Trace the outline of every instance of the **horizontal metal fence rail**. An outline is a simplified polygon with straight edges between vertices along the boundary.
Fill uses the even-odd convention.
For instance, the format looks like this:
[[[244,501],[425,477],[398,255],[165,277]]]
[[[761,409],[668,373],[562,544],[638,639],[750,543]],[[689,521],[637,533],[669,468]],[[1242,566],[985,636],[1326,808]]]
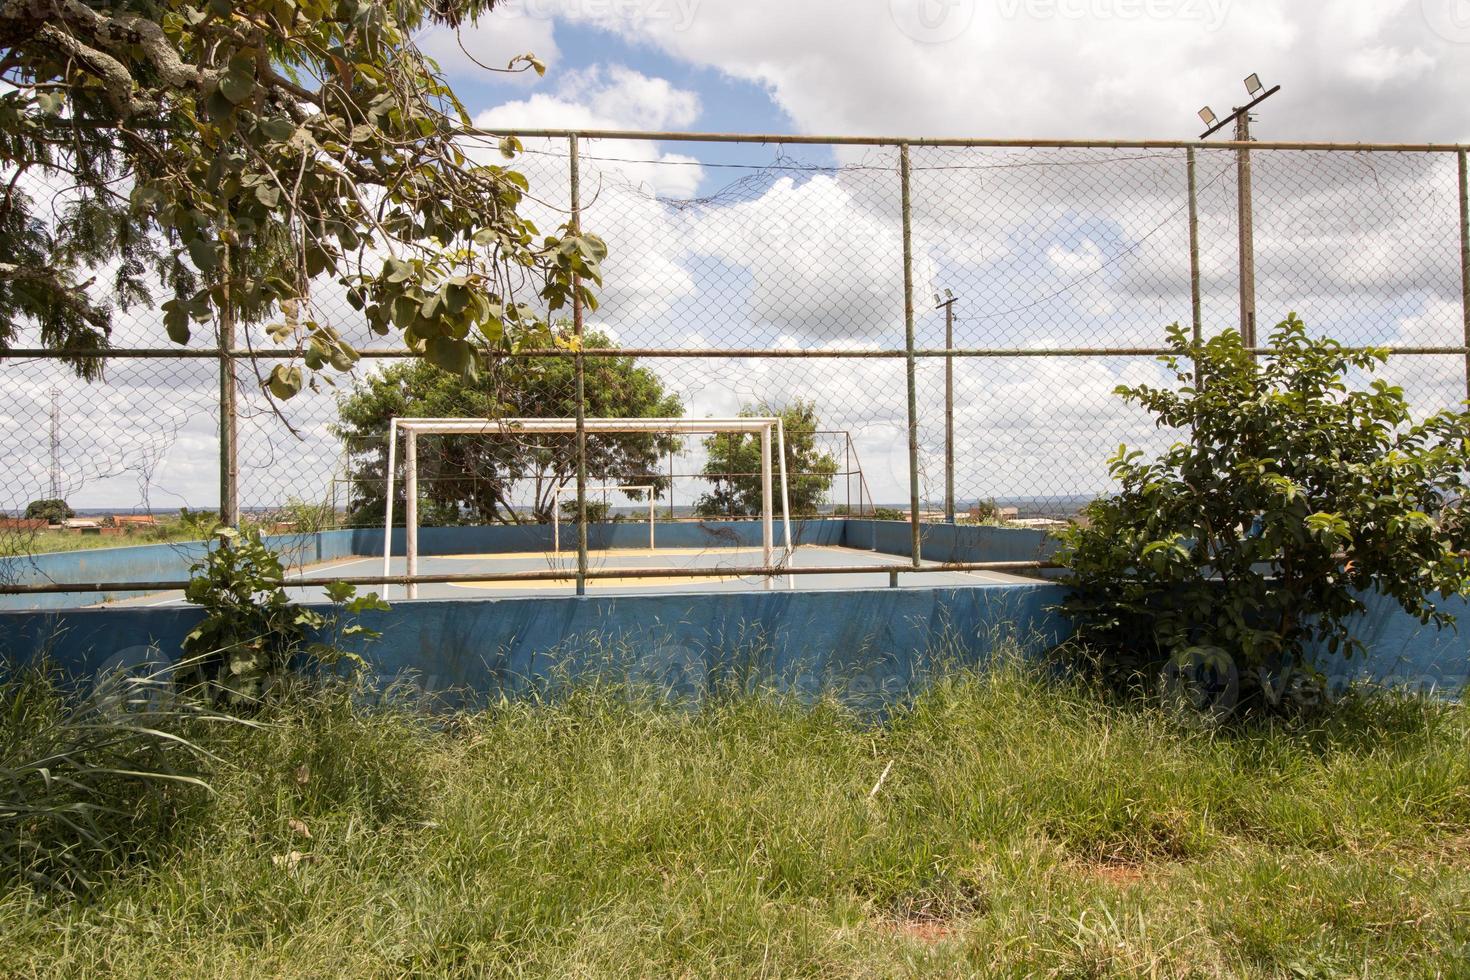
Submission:
[[[806,568],[779,566],[646,567],[623,569],[588,569],[584,574],[587,579],[654,578],[692,579],[718,576],[732,578],[756,578],[829,574],[842,575],[887,573],[891,576],[899,575],[954,572],[992,572],[1017,574],[1063,568],[1058,563],[1043,561],[1010,561],[1006,562],[941,563],[919,565],[859,565]],[[539,581],[571,581],[579,575],[575,569],[400,575],[303,577],[286,579],[282,584],[288,588],[321,587],[341,583],[354,586]],[[179,591],[188,587],[188,579],[132,582],[38,583],[0,585],[0,595],[24,595],[117,592],[158,592]]]
[[[809,359],[841,360],[846,359],[969,358],[1160,356],[1174,353],[1167,347],[997,348],[920,348],[910,352],[903,349],[859,349],[855,350],[739,348],[629,348],[590,348],[580,352],[586,358],[634,357],[679,359],[724,358]],[[82,352],[29,348],[0,352],[0,360],[51,359],[63,357],[89,357],[101,359],[177,359],[218,360],[222,353],[214,350],[179,350],[126,348]],[[1456,355],[1470,353],[1470,345],[1416,346],[1372,345],[1342,346],[1344,353],[1379,349],[1390,355]],[[289,360],[302,356],[300,351],[260,351],[238,350],[226,352],[222,356],[246,360]],[[488,359],[570,358],[567,351],[559,349],[533,349],[485,355]],[[363,359],[414,359],[423,354],[407,349],[381,350],[367,349],[358,352]],[[1270,347],[1246,348],[1255,354],[1270,354]]]
[[[466,134],[494,139],[506,136],[524,138],[649,141],[654,142],[686,142],[894,147],[907,146],[913,147],[1019,149],[1186,149],[1233,150],[1243,148],[1273,150],[1350,152],[1401,152],[1405,153],[1456,152],[1470,148],[1470,144],[1450,143],[1376,143],[1305,141],[1252,141],[1244,143],[1227,140],[1213,141],[1187,140],[1015,139],[991,138],[774,134],[756,134],[725,132],[639,131],[608,129],[509,128],[490,130],[472,127],[465,130]]]

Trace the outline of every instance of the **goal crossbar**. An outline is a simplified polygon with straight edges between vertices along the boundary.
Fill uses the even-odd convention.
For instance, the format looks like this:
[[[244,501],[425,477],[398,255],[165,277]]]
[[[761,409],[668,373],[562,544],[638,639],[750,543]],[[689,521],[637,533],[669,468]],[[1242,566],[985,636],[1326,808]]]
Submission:
[[[562,418],[517,418],[483,419],[394,417],[390,422],[387,451],[383,575],[390,575],[399,433],[403,434],[405,501],[405,552],[407,577],[417,576],[418,553],[417,540],[417,436],[422,435],[467,435],[574,434],[580,432],[594,434],[753,434],[759,436],[761,453],[762,545],[765,568],[774,567],[773,488],[773,460],[779,471],[779,486],[784,545],[784,562],[789,563],[793,550],[791,535],[788,481],[784,447],[784,424],[780,416],[691,419],[675,418],[589,418],[581,420]],[[416,586],[410,581],[407,587],[407,598],[416,598]],[[586,586],[579,575],[578,593]],[[794,586],[794,577],[787,575],[788,585]]]

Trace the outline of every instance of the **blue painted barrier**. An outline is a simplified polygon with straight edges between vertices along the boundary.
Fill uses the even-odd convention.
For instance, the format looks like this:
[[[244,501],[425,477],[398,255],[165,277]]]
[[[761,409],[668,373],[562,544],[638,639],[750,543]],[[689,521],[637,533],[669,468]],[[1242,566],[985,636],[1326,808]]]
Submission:
[[[1063,638],[1071,628],[1051,610],[1066,593],[1061,585],[983,585],[970,587],[845,591],[789,590],[660,595],[430,600],[401,604],[368,620],[386,634],[369,654],[384,674],[414,673],[435,689],[460,688],[481,695],[513,692],[559,674],[581,677],[594,670],[656,681],[667,675],[713,678],[744,669],[765,681],[789,686],[844,677],[880,695],[909,684],[940,649],[959,660],[982,661],[1001,638],[1025,640],[1035,649]],[[21,660],[43,650],[68,671],[84,676],[120,664],[175,654],[200,614],[190,607],[62,609],[99,596],[8,596],[32,606],[29,610],[0,612],[0,655]],[[1351,661],[1319,655],[1318,663],[1334,680],[1366,679],[1423,689],[1457,692],[1470,682],[1470,633],[1424,627],[1383,596],[1372,596],[1354,629],[1369,653]],[[95,550],[27,558],[33,580],[182,578],[202,546],[196,543]],[[1044,532],[1022,529],[933,525],[925,527],[924,556],[937,561],[1019,561],[1049,558],[1056,545]],[[488,553],[549,548],[548,526],[425,529],[421,541],[426,554]],[[793,524],[796,540],[907,555],[911,537],[905,522],[817,520]],[[273,538],[296,564],[381,553],[382,531],[352,530]],[[760,526],[753,522],[659,524],[660,547],[748,547],[759,543]],[[597,549],[642,545],[647,529],[631,523],[588,528]],[[1442,602],[1470,631],[1470,599],[1447,596]]]
[[[0,558],[0,581],[14,584],[149,581],[183,580],[189,577],[189,567],[205,554],[205,542],[197,541],[93,549]],[[265,542],[280,553],[287,565],[300,565],[354,556],[353,530],[332,531],[266,536]],[[139,596],[140,592],[110,591],[101,593],[58,593],[0,596],[0,610],[73,608]]]
[[[1058,644],[1070,630],[1051,609],[1062,596],[1058,586],[1040,584],[834,592],[790,591],[589,597],[544,597],[419,601],[360,618],[384,635],[364,652],[382,678],[410,677],[426,690],[454,700],[515,694],[561,681],[598,676],[692,695],[725,683],[757,683],[800,692],[839,691],[856,704],[882,704],[912,689],[936,663],[982,663],[1003,641],[1036,655]],[[178,606],[7,613],[0,654],[15,658],[43,651],[68,674],[83,677],[114,669],[172,662],[202,612]]]
[[[419,529],[419,551],[426,555],[454,555],[552,551],[554,534],[549,523],[473,527],[428,527]],[[759,546],[761,542],[761,523],[754,521],[708,521],[655,522],[656,547],[712,549]],[[647,548],[649,530],[646,523],[631,521],[588,525],[589,549],[598,551],[619,548]],[[791,523],[792,541],[798,544],[839,545],[843,542],[844,520],[798,520]],[[380,557],[383,550],[383,529],[377,528],[352,530],[352,554]],[[576,525],[564,523],[560,528],[562,550],[575,550]],[[404,554],[404,530],[400,527],[393,532],[393,554]],[[777,523],[774,536],[778,546],[783,540],[783,528]]]

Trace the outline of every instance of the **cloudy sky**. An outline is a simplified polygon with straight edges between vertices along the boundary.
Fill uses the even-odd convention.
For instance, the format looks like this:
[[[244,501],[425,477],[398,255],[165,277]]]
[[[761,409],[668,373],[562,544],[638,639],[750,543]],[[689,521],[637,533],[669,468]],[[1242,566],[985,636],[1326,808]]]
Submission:
[[[1283,90],[1260,109],[1252,133],[1259,140],[1454,142],[1470,141],[1470,4],[1463,0],[1295,2],[1280,0],[752,0],[513,0],[472,28],[428,31],[418,42],[437,59],[480,127],[498,131],[514,127],[1028,138],[1196,138],[1202,104],[1223,113],[1246,99],[1241,79],[1252,71]],[[607,282],[594,324],[630,346],[893,348],[904,342],[896,155],[889,149],[598,140],[586,146],[587,225],[610,242]],[[1022,348],[1158,345],[1162,326],[1190,316],[1182,152],[932,150],[914,153],[914,273],[921,344],[942,345],[944,320],[926,299],[941,288],[955,290],[959,346]],[[1350,341],[1432,345],[1457,343],[1460,320],[1454,160],[1451,155],[1256,155],[1258,290],[1263,325],[1297,309],[1315,327]],[[958,495],[1015,497],[1089,494],[1105,487],[1104,457],[1122,440],[1154,447],[1166,439],[1109,394],[1115,384],[1162,380],[1149,358],[965,360],[956,371]],[[33,367],[10,419],[25,432],[6,454],[27,495],[47,481],[44,418],[50,385],[62,383],[68,408],[67,484],[86,506],[211,506],[216,500],[209,364],[180,368],[167,362],[116,367],[107,386],[77,396],[74,383]],[[825,424],[852,434],[873,497],[888,503],[906,499],[905,391],[901,360],[707,360],[651,362],[693,415],[728,414],[753,401],[816,398]],[[337,464],[329,394],[287,408],[303,438],[290,437],[255,397],[243,432],[246,504],[322,497]],[[1233,326],[1235,315],[1234,158],[1222,152],[1200,158],[1201,265],[1207,330]],[[531,142],[517,164],[533,179],[532,215],[549,228],[565,220],[565,144]],[[920,370],[921,464],[927,497],[942,493],[942,362],[927,361]],[[1460,397],[1454,358],[1403,359],[1394,375],[1425,408]],[[486,71],[529,51],[547,63],[546,77]],[[144,343],[158,326],[144,318],[125,327]],[[693,481],[678,490],[681,504],[701,489]]]
[[[530,125],[606,122],[632,128],[666,127],[704,130],[1011,137],[1190,138],[1198,134],[1196,110],[1207,103],[1219,110],[1242,101],[1241,79],[1252,71],[1284,90],[1262,113],[1256,135],[1262,139],[1457,141],[1470,135],[1463,97],[1470,79],[1470,9],[1463,0],[1334,0],[1306,3],[1283,0],[832,0],[717,2],[713,0],[513,0],[479,26],[463,32],[463,47],[486,65],[532,50],[550,66],[545,79],[489,77],[442,31],[424,40],[477,110],[512,102]],[[585,84],[590,73],[633,72],[638,80],[603,98]]]

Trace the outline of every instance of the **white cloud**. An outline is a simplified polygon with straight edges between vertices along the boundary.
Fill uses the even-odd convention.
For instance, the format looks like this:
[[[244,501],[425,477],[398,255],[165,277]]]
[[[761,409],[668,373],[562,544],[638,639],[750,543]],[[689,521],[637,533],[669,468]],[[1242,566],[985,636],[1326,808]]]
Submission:
[[[1260,110],[1258,138],[1452,140],[1470,135],[1461,108],[1470,59],[1424,19],[1421,0],[1303,4],[1284,0],[964,1],[945,7],[974,15],[932,44],[883,0],[664,4],[674,16],[654,16],[656,5],[546,0],[465,33],[476,59],[495,65],[527,50],[556,62],[555,19],[602,28],[761,87],[801,133],[1192,138],[1195,108],[1210,101],[1219,111],[1244,99],[1239,76],[1253,69],[1284,91]],[[590,318],[629,346],[893,347],[903,342],[901,256],[895,163],[888,151],[837,150],[838,160],[881,169],[758,175],[708,201],[694,201],[708,172],[695,157],[644,141],[584,141],[585,224],[610,242],[602,307]],[[957,340],[965,346],[1157,345],[1162,324],[1187,319],[1189,275],[1182,153],[1006,150],[914,150],[915,295],[946,286],[959,294]],[[1296,309],[1314,326],[1355,341],[1434,345],[1458,342],[1458,241],[1451,156],[1256,154],[1258,296],[1263,326]],[[1083,493],[1106,485],[1102,459],[1120,440],[1155,448],[1170,439],[1109,393],[1115,384],[1163,380],[1148,358],[961,360],[956,411],[962,496]],[[851,430],[879,500],[907,498],[906,397],[902,359],[784,360],[658,362],[653,365],[696,414],[726,414],[751,401],[816,397],[826,424]],[[482,128],[680,129],[701,126],[699,94],[623,65],[594,65],[556,72],[540,87],[480,113]],[[1202,282],[1207,330],[1235,324],[1234,156],[1199,153]],[[309,438],[294,444],[264,416],[250,425],[252,480],[261,502],[282,498],[279,475],[295,467],[317,481],[333,452],[325,397],[291,408]],[[529,212],[547,232],[567,219],[565,142],[531,141],[517,165],[533,179]],[[1423,406],[1452,402],[1463,385],[1455,358],[1398,359],[1390,370]],[[934,483],[942,447],[942,361],[923,361],[919,372],[922,451]],[[196,402],[161,387],[143,397],[194,405],[190,431],[207,457],[209,377],[199,377]],[[448,35],[432,34],[423,42],[452,72],[478,73]],[[920,302],[920,343],[935,343],[944,319]],[[185,477],[201,500],[213,496],[209,465]]]
[[[442,26],[430,28],[416,39],[420,49],[435,60],[446,75],[483,79],[512,80],[520,84],[534,84],[541,78],[531,69],[509,75],[498,70],[506,68],[511,60],[525,54],[533,54],[548,66],[549,72],[555,72],[560,60],[560,50],[555,40],[553,21],[528,17],[488,16],[473,24],[464,24],[457,30]]]
[[[1090,240],[1084,240],[1079,248],[1070,250],[1060,245],[1053,245],[1047,249],[1047,257],[1058,270],[1071,275],[1089,275],[1101,271],[1104,263],[1102,254],[1096,244]]]
[[[700,3],[688,21],[643,16],[647,4],[565,2],[539,5],[568,21],[612,30],[634,43],[653,43],[670,54],[763,85],[802,132],[1012,136],[1190,137],[1196,134],[1194,111],[1208,101],[1219,107],[1243,100],[1240,77],[1252,70],[1284,91],[1262,110],[1258,137],[1453,141],[1470,133],[1459,105],[1470,76],[1470,60],[1455,37],[1446,37],[1429,8],[1445,0],[1335,1],[1309,4],[1282,0],[996,0],[961,0],[943,5],[924,0],[881,2],[752,0],[738,4]],[[926,35],[905,12],[923,2],[947,29]]]
[[[597,65],[569,73],[558,88],[562,100],[584,104],[596,116],[617,121],[624,126],[637,129],[656,130],[687,127],[700,115],[700,101],[696,93],[676,88],[666,79],[647,76],[620,65],[608,66]]]

